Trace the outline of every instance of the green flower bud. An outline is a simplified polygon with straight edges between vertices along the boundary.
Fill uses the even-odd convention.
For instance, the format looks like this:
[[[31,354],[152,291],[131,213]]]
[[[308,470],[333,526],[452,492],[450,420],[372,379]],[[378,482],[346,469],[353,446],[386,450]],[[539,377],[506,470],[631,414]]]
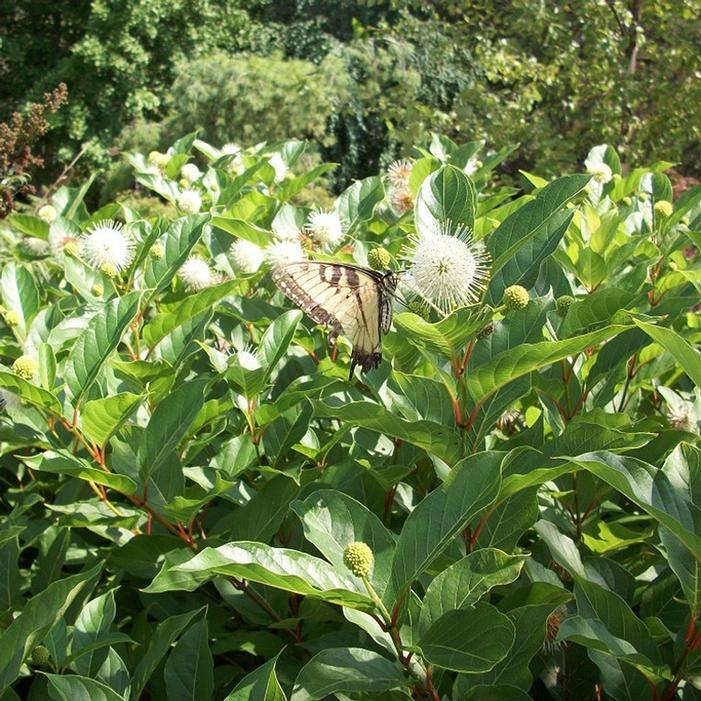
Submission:
[[[23,379],[29,381],[34,379],[38,370],[38,365],[36,360],[32,357],[24,354],[15,360],[11,368],[14,373]]]
[[[684,226],[688,226],[690,222],[690,220],[688,216],[682,216],[680,220],[680,224]]]
[[[49,651],[46,647],[42,645],[37,645],[33,650],[31,655],[32,663],[36,666],[43,666],[47,664],[50,659],[50,655]]]
[[[528,306],[529,300],[529,295],[527,290],[523,287],[519,285],[513,285],[505,289],[503,296],[503,304],[505,304],[508,310],[519,310],[524,309]]]
[[[632,200],[630,196],[626,196],[621,199],[621,203],[625,206],[629,206],[632,204]]]
[[[557,314],[561,317],[565,317],[571,305],[575,300],[571,295],[563,295],[556,299],[556,308]]]
[[[63,251],[64,255],[71,257],[76,257],[79,253],[79,247],[77,243],[78,242],[70,241],[63,246]]]
[[[100,266],[100,270],[108,279],[113,279],[117,277],[119,273],[118,269],[113,265],[109,263],[104,263]]]
[[[93,296],[100,297],[102,296],[104,292],[104,288],[102,284],[97,283],[93,285],[91,289],[91,293]]]
[[[655,203],[654,208],[655,214],[661,218],[667,218],[671,216],[673,212],[673,207],[672,203],[666,200],[660,200]]]
[[[190,185],[190,181],[184,178],[183,178],[179,180],[179,185],[184,188],[186,188]]]
[[[368,254],[368,263],[373,270],[388,270],[391,260],[391,255],[384,247],[379,247],[371,250]]]
[[[478,341],[486,338],[492,334],[494,330],[494,323],[490,322],[478,332],[476,337]]]
[[[149,252],[151,257],[158,260],[163,258],[165,253],[163,247],[159,244],[155,244],[151,246]]]
[[[15,326],[20,323],[21,319],[18,313],[13,310],[5,310],[3,314],[4,319],[8,326]]]
[[[648,193],[643,191],[643,192],[638,193],[638,196],[639,200],[644,202],[648,200],[650,198],[649,197]]]
[[[357,577],[366,577],[371,573],[374,563],[374,557],[371,549],[365,542],[354,542],[345,547],[343,554],[343,561],[347,568]]]

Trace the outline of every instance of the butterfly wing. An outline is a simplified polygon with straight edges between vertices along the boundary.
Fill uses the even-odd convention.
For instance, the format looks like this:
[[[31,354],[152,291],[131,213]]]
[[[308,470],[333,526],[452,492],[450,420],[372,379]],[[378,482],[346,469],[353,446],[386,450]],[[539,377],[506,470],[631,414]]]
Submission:
[[[367,371],[378,366],[381,360],[381,327],[386,332],[391,322],[391,298],[387,300],[387,291],[380,273],[355,266],[333,263],[306,261],[284,265],[274,271],[273,280],[282,292],[316,322],[331,327],[330,342],[342,332],[352,342],[351,373],[356,365]]]

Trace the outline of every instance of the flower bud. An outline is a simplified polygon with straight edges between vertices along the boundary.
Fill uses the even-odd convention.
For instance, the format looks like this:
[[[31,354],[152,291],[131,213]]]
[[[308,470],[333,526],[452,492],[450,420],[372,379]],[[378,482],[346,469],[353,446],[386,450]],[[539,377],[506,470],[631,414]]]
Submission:
[[[7,310],[3,312],[3,317],[5,321],[8,326],[15,326],[19,324],[21,320],[19,315],[16,311],[12,310]]]
[[[149,251],[151,257],[155,259],[159,260],[163,258],[165,253],[163,247],[157,243],[152,245]]]
[[[101,265],[99,269],[107,278],[112,279],[116,278],[119,273],[118,269],[113,265],[106,262]]]
[[[44,666],[49,662],[50,656],[49,650],[43,645],[37,645],[33,650],[31,655],[32,663],[36,666]]]
[[[571,295],[562,295],[556,299],[556,308],[557,314],[561,317],[565,317],[571,305],[575,300]]]
[[[512,311],[524,309],[528,306],[529,300],[529,295],[527,290],[523,287],[519,285],[513,285],[505,289],[503,296],[503,304],[506,304],[507,309]]]
[[[371,549],[365,542],[354,542],[345,547],[343,554],[343,561],[347,568],[357,577],[366,577],[371,573],[374,563],[374,557]]]
[[[673,207],[672,203],[666,200],[660,200],[655,203],[654,208],[655,215],[659,217],[664,219],[670,217],[673,212]]]
[[[103,285],[97,283],[93,285],[91,289],[91,293],[93,296],[100,297],[104,294],[104,289]]]
[[[388,270],[391,260],[391,255],[384,247],[378,247],[371,250],[368,254],[368,263],[373,270]]]
[[[71,257],[77,257],[79,253],[79,247],[76,241],[67,241],[63,247],[63,251],[64,255]]]
[[[28,355],[23,355],[15,360],[11,368],[14,373],[23,379],[29,381],[34,379],[38,370],[38,365],[36,360],[32,357]]]
[[[47,223],[51,223],[56,219],[58,215],[56,209],[51,205],[48,204],[41,207],[38,211],[38,215],[41,219]]]
[[[625,196],[621,199],[621,203],[625,206],[629,206],[632,204],[632,200],[630,196]]]

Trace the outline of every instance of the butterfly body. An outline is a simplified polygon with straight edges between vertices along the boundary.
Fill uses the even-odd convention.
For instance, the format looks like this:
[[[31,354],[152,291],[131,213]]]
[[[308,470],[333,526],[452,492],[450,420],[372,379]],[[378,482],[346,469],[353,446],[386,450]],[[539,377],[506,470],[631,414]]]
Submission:
[[[351,355],[351,375],[356,364],[366,372],[378,366],[382,357],[381,334],[389,331],[392,320],[392,302],[397,284],[396,275],[392,272],[384,273],[354,265],[316,261],[301,261],[284,265],[274,271],[273,280],[281,291],[315,321],[331,328],[329,342],[333,343],[340,332],[348,337],[353,347]]]

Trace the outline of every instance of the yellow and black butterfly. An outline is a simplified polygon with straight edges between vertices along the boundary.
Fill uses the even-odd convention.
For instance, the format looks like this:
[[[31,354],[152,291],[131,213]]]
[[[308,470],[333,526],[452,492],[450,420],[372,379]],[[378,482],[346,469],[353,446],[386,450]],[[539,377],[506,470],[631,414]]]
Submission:
[[[300,261],[279,266],[273,273],[273,280],[282,292],[316,322],[331,327],[329,342],[333,343],[339,334],[343,333],[352,343],[351,364],[350,372],[351,378],[356,365],[366,372],[379,366],[382,356],[381,334],[389,331],[392,320],[392,301],[397,287],[397,275],[391,271],[384,273],[349,264],[307,261]]]

